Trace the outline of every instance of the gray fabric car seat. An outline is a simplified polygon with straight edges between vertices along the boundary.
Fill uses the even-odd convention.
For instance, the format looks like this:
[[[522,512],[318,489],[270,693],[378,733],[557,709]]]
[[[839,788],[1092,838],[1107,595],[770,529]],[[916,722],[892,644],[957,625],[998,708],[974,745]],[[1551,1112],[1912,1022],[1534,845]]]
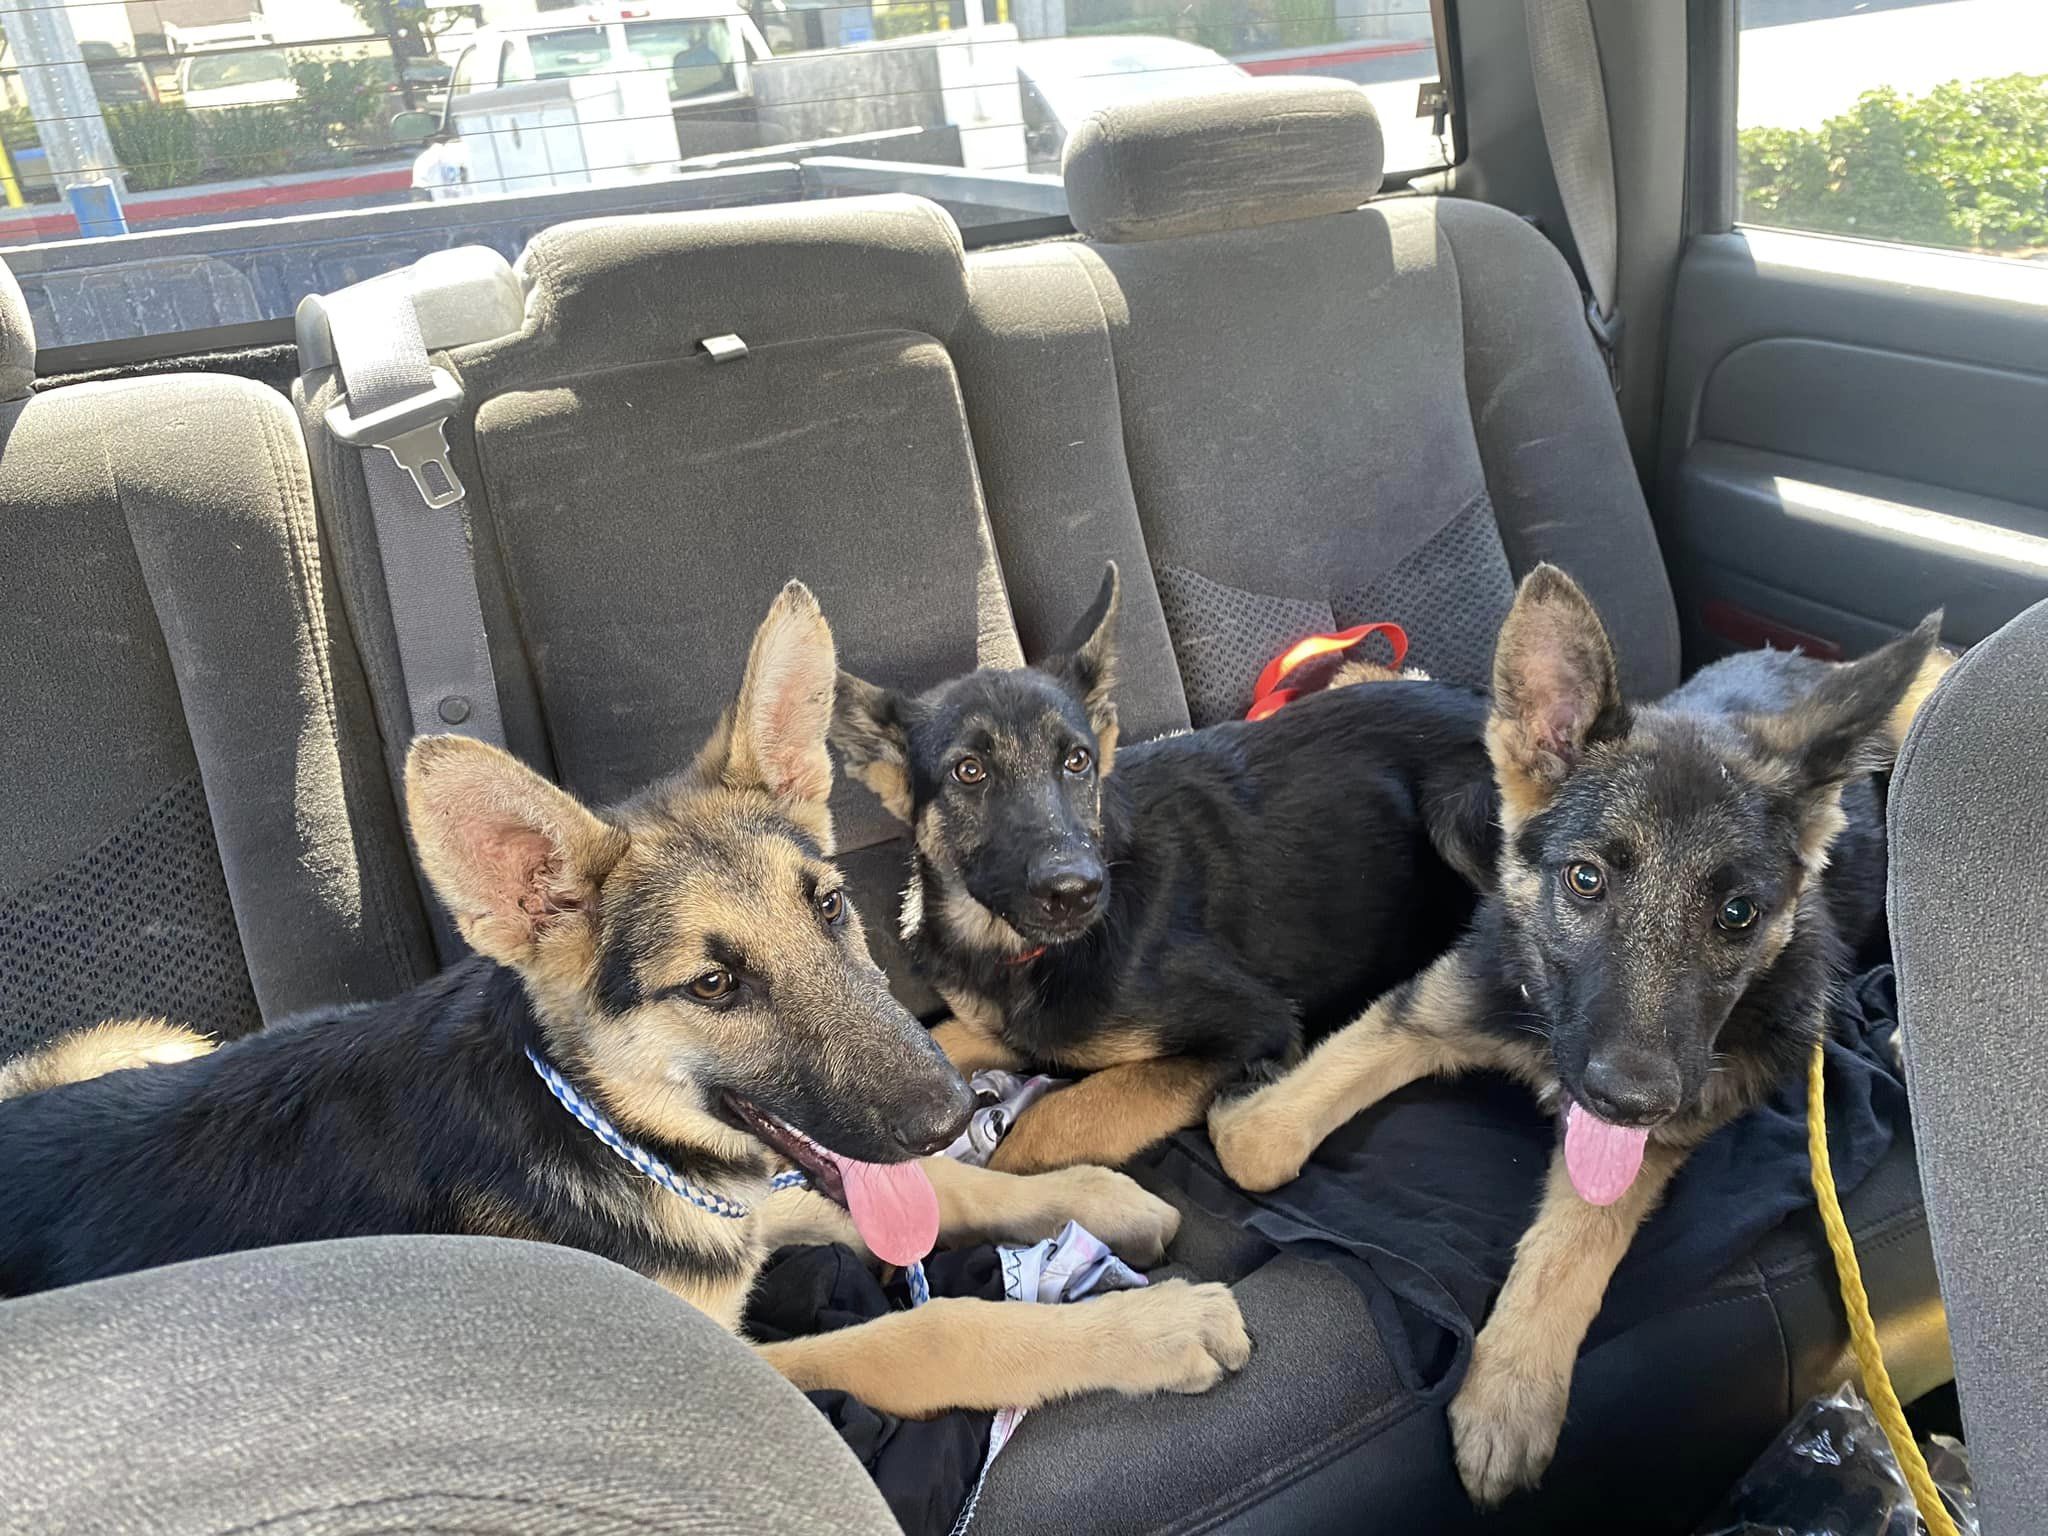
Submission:
[[[2039,1130],[2048,1109],[2048,1056],[2041,1048],[2040,1020],[2048,1009],[2048,828],[2048,772],[2040,747],[2048,728],[2048,602],[2033,607],[1972,650],[1934,693],[1908,739],[1890,796],[1891,906],[1907,1065],[1936,1260],[1950,1312],[1958,1389],[1984,1536],[2013,1536],[2039,1528],[2048,1495],[2048,1275],[2035,1257],[2048,1217],[2048,1151]]]
[[[249,1251],[81,1285],[0,1306],[0,1533],[167,1533],[172,1536],[450,1531],[527,1536],[665,1531],[878,1536],[898,1530],[872,1483],[822,1415],[739,1341],[650,1281],[583,1252],[508,1240],[404,1237],[364,1239]]]
[[[998,543],[1027,643],[1043,631],[1042,605],[1080,579],[1064,541],[1049,538],[1042,483],[1106,443],[1120,444],[1129,488],[1099,495],[1076,531],[1110,544],[1134,509],[1154,578],[1139,589],[1149,617],[1155,587],[1190,720],[1198,726],[1243,714],[1260,666],[1302,635],[1387,618],[1406,628],[1413,663],[1444,679],[1481,685],[1516,577],[1542,559],[1566,565],[1595,598],[1615,635],[1630,693],[1651,696],[1678,680],[1675,609],[1610,390],[1562,257],[1535,231],[1498,208],[1443,198],[1372,198],[1382,174],[1379,125],[1363,92],[1342,82],[1297,80],[1105,108],[1069,138],[1064,171],[1074,222],[1086,239],[970,258],[974,291],[962,362]],[[1074,347],[1071,333],[1106,331],[1107,346]]]
[[[467,485],[480,593],[511,749],[579,794],[600,801],[626,793],[688,761],[736,691],[750,636],[775,593],[793,576],[812,586],[832,623],[846,667],[914,687],[1017,651],[995,561],[947,338],[967,302],[959,231],[935,204],[901,196],[567,223],[536,236],[518,264],[524,316],[518,330],[441,353],[467,395],[449,430],[457,469]],[[331,368],[303,379],[300,393],[324,509],[391,737],[404,742],[404,700],[359,472],[321,424],[337,392]],[[937,1003],[907,969],[893,931],[906,857],[901,828],[862,787],[845,782],[833,801],[841,853],[878,958],[908,1001],[928,1011]],[[702,343],[729,334],[744,342],[744,356],[721,362]]]
[[[111,1015],[165,1015],[226,1036],[315,1005],[380,998],[410,986],[431,962],[391,799],[378,765],[364,683],[318,547],[304,455],[290,410],[276,393],[244,380],[184,373],[30,393],[36,353],[31,318],[15,280],[0,268],[0,766],[8,810],[0,819],[0,1058]]]

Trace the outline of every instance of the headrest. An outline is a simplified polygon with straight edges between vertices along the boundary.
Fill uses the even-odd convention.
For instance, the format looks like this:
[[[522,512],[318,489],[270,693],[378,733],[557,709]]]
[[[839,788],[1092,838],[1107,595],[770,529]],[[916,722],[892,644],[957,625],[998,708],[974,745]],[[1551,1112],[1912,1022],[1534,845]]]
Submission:
[[[28,398],[35,374],[36,346],[31,317],[22,291],[12,272],[0,261],[0,402]]]
[[[1384,139],[1366,93],[1351,83],[1325,79],[1252,80],[1240,89],[1111,105],[1095,112],[1069,135],[1062,164],[1071,219],[1080,232],[1100,242],[1130,243],[1303,219],[1354,209],[1378,191],[1383,170]]]
[[[507,260],[495,250],[479,246],[465,246],[427,253],[405,267],[366,280],[357,287],[400,287],[410,294],[424,344],[430,353],[496,338],[519,330],[524,318],[524,294]],[[330,317],[325,295],[310,295],[300,301],[295,316],[300,372],[310,373],[335,363]]]
[[[733,209],[617,217],[565,223],[536,234],[518,263],[527,285],[527,332],[546,331],[577,351],[587,342],[616,358],[671,356],[694,351],[705,339],[735,334],[748,346],[880,330],[905,330],[945,337],[958,323],[968,296],[959,228],[936,203],[902,194]]]

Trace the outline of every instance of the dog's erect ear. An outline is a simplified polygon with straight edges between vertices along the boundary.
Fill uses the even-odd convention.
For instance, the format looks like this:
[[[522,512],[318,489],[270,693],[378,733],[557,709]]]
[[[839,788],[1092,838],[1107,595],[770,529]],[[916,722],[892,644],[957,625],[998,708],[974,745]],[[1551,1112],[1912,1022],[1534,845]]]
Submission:
[[[466,941],[480,953],[520,970],[531,969],[545,944],[575,933],[593,940],[588,915],[600,885],[626,848],[626,835],[588,811],[577,800],[500,749],[470,738],[445,735],[418,738],[410,749],[406,769],[407,812],[424,871]]]
[[[1116,679],[1116,654],[1115,635],[1120,604],[1120,573],[1115,561],[1109,561],[1098,596],[1061,653],[1045,663],[1045,669],[1069,683],[1083,700],[1097,739],[1099,768],[1104,774],[1110,770],[1117,740],[1118,718],[1113,696]]]
[[[833,782],[827,738],[832,721],[837,665],[832,633],[812,592],[794,580],[781,591],[754,637],[738,699],[697,761],[701,777],[733,788],[763,791],[830,849],[832,824],[826,806]]]
[[[1765,752],[1789,764],[1800,783],[1810,788],[1830,788],[1862,774],[1890,767],[1918,710],[1955,658],[1938,647],[1942,615],[1937,611],[1915,628],[1861,659],[1831,667],[1803,700],[1782,712],[1752,717],[1746,722],[1751,736]]]
[[[1559,568],[1542,563],[1525,576],[1497,641],[1494,661],[1492,714],[1487,727],[1488,745],[1502,797],[1504,820],[1510,829],[1546,806],[1575,767],[1588,743],[1626,731],[1626,721],[1611,644],[1597,612],[1580,588]]]
[[[908,758],[908,729],[900,696],[842,671],[838,674],[837,693],[830,739],[840,753],[848,771],[876,794],[890,813],[907,824],[912,818],[914,804]]]

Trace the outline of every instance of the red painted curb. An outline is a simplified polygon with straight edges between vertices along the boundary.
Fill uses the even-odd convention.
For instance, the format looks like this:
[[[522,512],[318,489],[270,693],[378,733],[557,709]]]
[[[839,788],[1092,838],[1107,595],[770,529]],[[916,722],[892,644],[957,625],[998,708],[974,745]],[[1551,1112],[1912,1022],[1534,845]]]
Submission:
[[[1314,73],[1319,67],[1360,62],[1370,59],[1434,50],[1434,42],[1423,39],[1359,45],[1304,54],[1233,60],[1240,68],[1253,75],[1268,75],[1301,72]]]
[[[408,167],[291,183],[238,187],[210,192],[200,188],[187,192],[143,194],[129,198],[122,208],[131,229],[208,215],[335,200],[375,193],[406,193],[411,187],[411,171]],[[13,217],[0,214],[0,242],[77,238],[77,220],[67,211],[53,207],[47,211]]]

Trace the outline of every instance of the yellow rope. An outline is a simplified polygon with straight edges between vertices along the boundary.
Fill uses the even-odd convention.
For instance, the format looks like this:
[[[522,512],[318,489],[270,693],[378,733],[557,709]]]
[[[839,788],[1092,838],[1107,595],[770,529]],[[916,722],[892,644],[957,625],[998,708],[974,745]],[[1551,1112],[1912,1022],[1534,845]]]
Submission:
[[[1824,1100],[1824,1045],[1816,1044],[1809,1072],[1809,1146],[1813,1184],[1847,1313],[1853,1349],[1861,1368],[1872,1410],[1899,1463],[1930,1536],[1958,1536],[1958,1529],[1935,1485],[1886,1370],[1859,1265],[1834,1183],[1826,1136]]]

